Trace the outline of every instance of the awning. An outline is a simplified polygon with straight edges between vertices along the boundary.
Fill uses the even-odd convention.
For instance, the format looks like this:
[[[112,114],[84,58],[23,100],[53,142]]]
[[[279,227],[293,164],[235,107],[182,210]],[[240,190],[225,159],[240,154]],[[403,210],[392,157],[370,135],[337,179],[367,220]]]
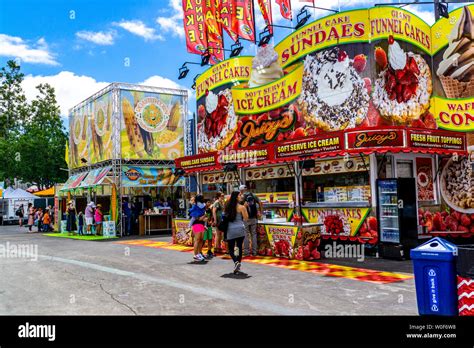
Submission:
[[[341,156],[348,154],[355,155],[361,154],[384,153],[390,152],[395,153],[400,152],[450,155],[454,153],[461,155],[467,155],[466,133],[435,129],[415,128],[399,126],[392,127],[369,127],[362,129],[351,129],[335,132],[327,132],[310,136],[240,149],[226,149],[220,152],[213,152],[179,158],[175,160],[176,167],[182,169],[187,173],[221,170],[226,164],[233,163],[240,167],[258,166],[311,159]]]
[[[55,189],[56,188],[52,187],[51,188],[44,190],[36,192],[35,195],[38,196],[44,197],[53,196],[55,195]]]
[[[81,173],[70,176],[60,191],[66,191],[78,188],[83,180],[88,174],[88,172],[83,172],[85,173]]]
[[[135,166],[122,166],[122,187],[148,187],[181,186],[185,186],[185,178],[179,175],[176,175],[176,169],[168,167],[157,167]]]
[[[111,166],[107,166],[107,167],[95,169],[89,172],[85,178],[81,183],[79,187],[84,188],[92,187],[97,186],[102,184],[106,178],[112,167]]]

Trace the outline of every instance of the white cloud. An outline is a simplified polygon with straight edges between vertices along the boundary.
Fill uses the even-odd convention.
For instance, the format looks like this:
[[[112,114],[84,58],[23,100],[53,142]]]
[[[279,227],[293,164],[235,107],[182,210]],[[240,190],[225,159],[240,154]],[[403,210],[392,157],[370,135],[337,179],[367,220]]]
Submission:
[[[32,45],[21,38],[4,34],[0,34],[0,56],[15,58],[17,58],[26,63],[30,63],[52,65],[59,65],[52,52],[50,52],[49,48],[44,38],[40,38],[34,45]]]
[[[147,27],[146,24],[139,20],[131,20],[127,21],[123,20],[117,23],[113,23],[113,24],[122,28],[128,31],[133,34],[141,37],[145,39],[145,41],[161,40],[165,40],[162,35],[156,34],[156,30],[153,28]]]
[[[80,32],[76,32],[76,37],[94,43],[98,45],[113,45],[114,43],[114,38],[116,33],[113,31],[105,32],[101,31],[97,32],[87,31],[78,31]]]
[[[167,16],[161,16],[156,19],[156,22],[164,33],[170,33],[174,36],[181,37],[179,38],[184,38],[185,34],[183,24],[183,13],[182,4],[181,0],[169,0],[169,7],[171,7],[171,14]]]
[[[62,117],[67,118],[70,109],[95,93],[107,86],[110,82],[101,82],[89,76],[79,75],[69,71],[62,71],[55,75],[44,76],[40,75],[29,75],[25,76],[22,86],[29,101],[35,99],[38,94],[36,86],[42,83],[47,83],[54,87],[57,101],[60,107]],[[189,98],[193,95],[193,91],[180,85],[176,82],[170,79],[158,75],[154,75],[137,84],[146,86],[150,86],[177,89],[187,89]]]
[[[62,117],[67,117],[70,108],[71,108],[109,84],[106,82],[98,82],[93,78],[88,76],[78,75],[69,71],[62,71],[55,75],[46,76],[38,75],[34,76],[30,75],[25,76],[22,86],[25,92],[26,97],[30,101],[35,98],[38,94],[36,86],[42,83],[47,83],[54,87],[57,101],[60,107]]]

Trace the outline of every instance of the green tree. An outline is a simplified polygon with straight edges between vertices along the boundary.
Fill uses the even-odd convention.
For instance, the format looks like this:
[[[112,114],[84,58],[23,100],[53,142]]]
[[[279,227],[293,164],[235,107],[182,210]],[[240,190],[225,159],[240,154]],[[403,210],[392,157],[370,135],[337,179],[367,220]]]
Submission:
[[[16,171],[18,176],[22,178],[22,180],[34,183],[41,189],[48,187],[58,182],[62,182],[67,179],[67,172],[60,169],[67,167],[64,157],[65,147],[67,136],[62,123],[60,115],[60,110],[56,100],[54,88],[47,84],[40,84],[37,88],[39,93],[35,100],[31,102],[31,113],[25,120],[23,126],[23,131],[19,137],[16,147],[21,156],[21,160]]]
[[[8,60],[6,67],[0,68],[0,138],[5,139],[11,132],[18,131],[28,114],[28,104],[22,88],[21,86],[24,76],[20,71],[20,67],[14,60]]]

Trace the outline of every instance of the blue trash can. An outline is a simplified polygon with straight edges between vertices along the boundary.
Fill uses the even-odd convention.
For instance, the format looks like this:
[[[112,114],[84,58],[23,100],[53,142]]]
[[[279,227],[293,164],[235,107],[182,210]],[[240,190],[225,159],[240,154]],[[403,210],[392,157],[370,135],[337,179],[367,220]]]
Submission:
[[[455,260],[457,253],[457,247],[441,238],[434,238],[410,251],[410,255],[413,261],[418,309],[420,315],[435,315],[454,316],[458,315],[457,300],[456,271],[456,265]]]

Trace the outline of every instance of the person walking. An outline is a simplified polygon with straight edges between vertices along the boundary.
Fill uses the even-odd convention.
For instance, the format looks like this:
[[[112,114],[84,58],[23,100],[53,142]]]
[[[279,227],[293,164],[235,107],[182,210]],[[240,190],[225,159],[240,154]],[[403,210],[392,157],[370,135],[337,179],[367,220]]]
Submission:
[[[205,261],[205,257],[202,255],[203,235],[205,231],[205,224],[206,220],[205,213],[205,208],[204,199],[202,195],[198,195],[195,197],[191,197],[190,203],[192,204],[189,214],[191,218],[189,225],[191,228],[194,235],[194,261]]]
[[[93,225],[94,215],[94,211],[95,205],[93,201],[89,202],[85,210],[85,218],[86,228],[87,234],[92,234],[92,232],[91,230]]]
[[[247,208],[243,205],[239,203],[243,196],[238,191],[234,191],[225,206],[225,217],[228,221],[227,235],[228,249],[234,263],[234,274],[239,274],[241,267],[241,263],[243,251],[243,243],[245,236],[245,228],[244,224],[248,219],[248,215]],[[235,248],[238,248],[238,255],[236,255]]]
[[[32,231],[32,228],[34,224],[34,208],[32,203],[28,203],[28,225],[29,233],[33,232]]]
[[[223,239],[223,232],[218,229],[218,227],[222,220],[222,213],[223,215],[225,201],[224,200],[224,195],[221,191],[216,194],[216,199],[212,207],[213,225],[216,229],[216,243],[214,249],[214,253],[222,253],[223,251],[221,247]]]
[[[73,232],[77,230],[76,217],[76,209],[72,200],[69,200],[66,215],[67,215],[66,220],[66,230],[70,236]]]
[[[21,228],[23,224],[24,210],[24,206],[22,203],[17,210],[16,213],[17,217],[18,215],[19,223],[19,227]]]
[[[213,244],[213,221],[212,208],[212,204],[211,200],[207,199],[205,203],[205,210],[206,224],[205,231],[203,237],[203,244],[206,244],[206,240],[207,242],[207,254],[206,258],[211,259],[215,256],[212,252]]]
[[[252,193],[248,191],[246,185],[241,185],[239,188],[241,195],[241,199],[247,210],[249,217],[245,224],[244,254],[244,256],[248,256],[250,253],[250,242],[251,244],[251,252],[252,256],[257,256],[257,223],[258,219],[262,214],[262,206],[258,198]]]
[[[101,204],[98,204],[95,211],[94,216],[95,221],[96,233],[97,236],[101,236],[102,235],[102,231],[103,215],[101,208],[102,208]]]
[[[80,211],[78,214],[78,235],[84,235],[84,228],[83,230],[84,222],[84,216],[82,212]]]

